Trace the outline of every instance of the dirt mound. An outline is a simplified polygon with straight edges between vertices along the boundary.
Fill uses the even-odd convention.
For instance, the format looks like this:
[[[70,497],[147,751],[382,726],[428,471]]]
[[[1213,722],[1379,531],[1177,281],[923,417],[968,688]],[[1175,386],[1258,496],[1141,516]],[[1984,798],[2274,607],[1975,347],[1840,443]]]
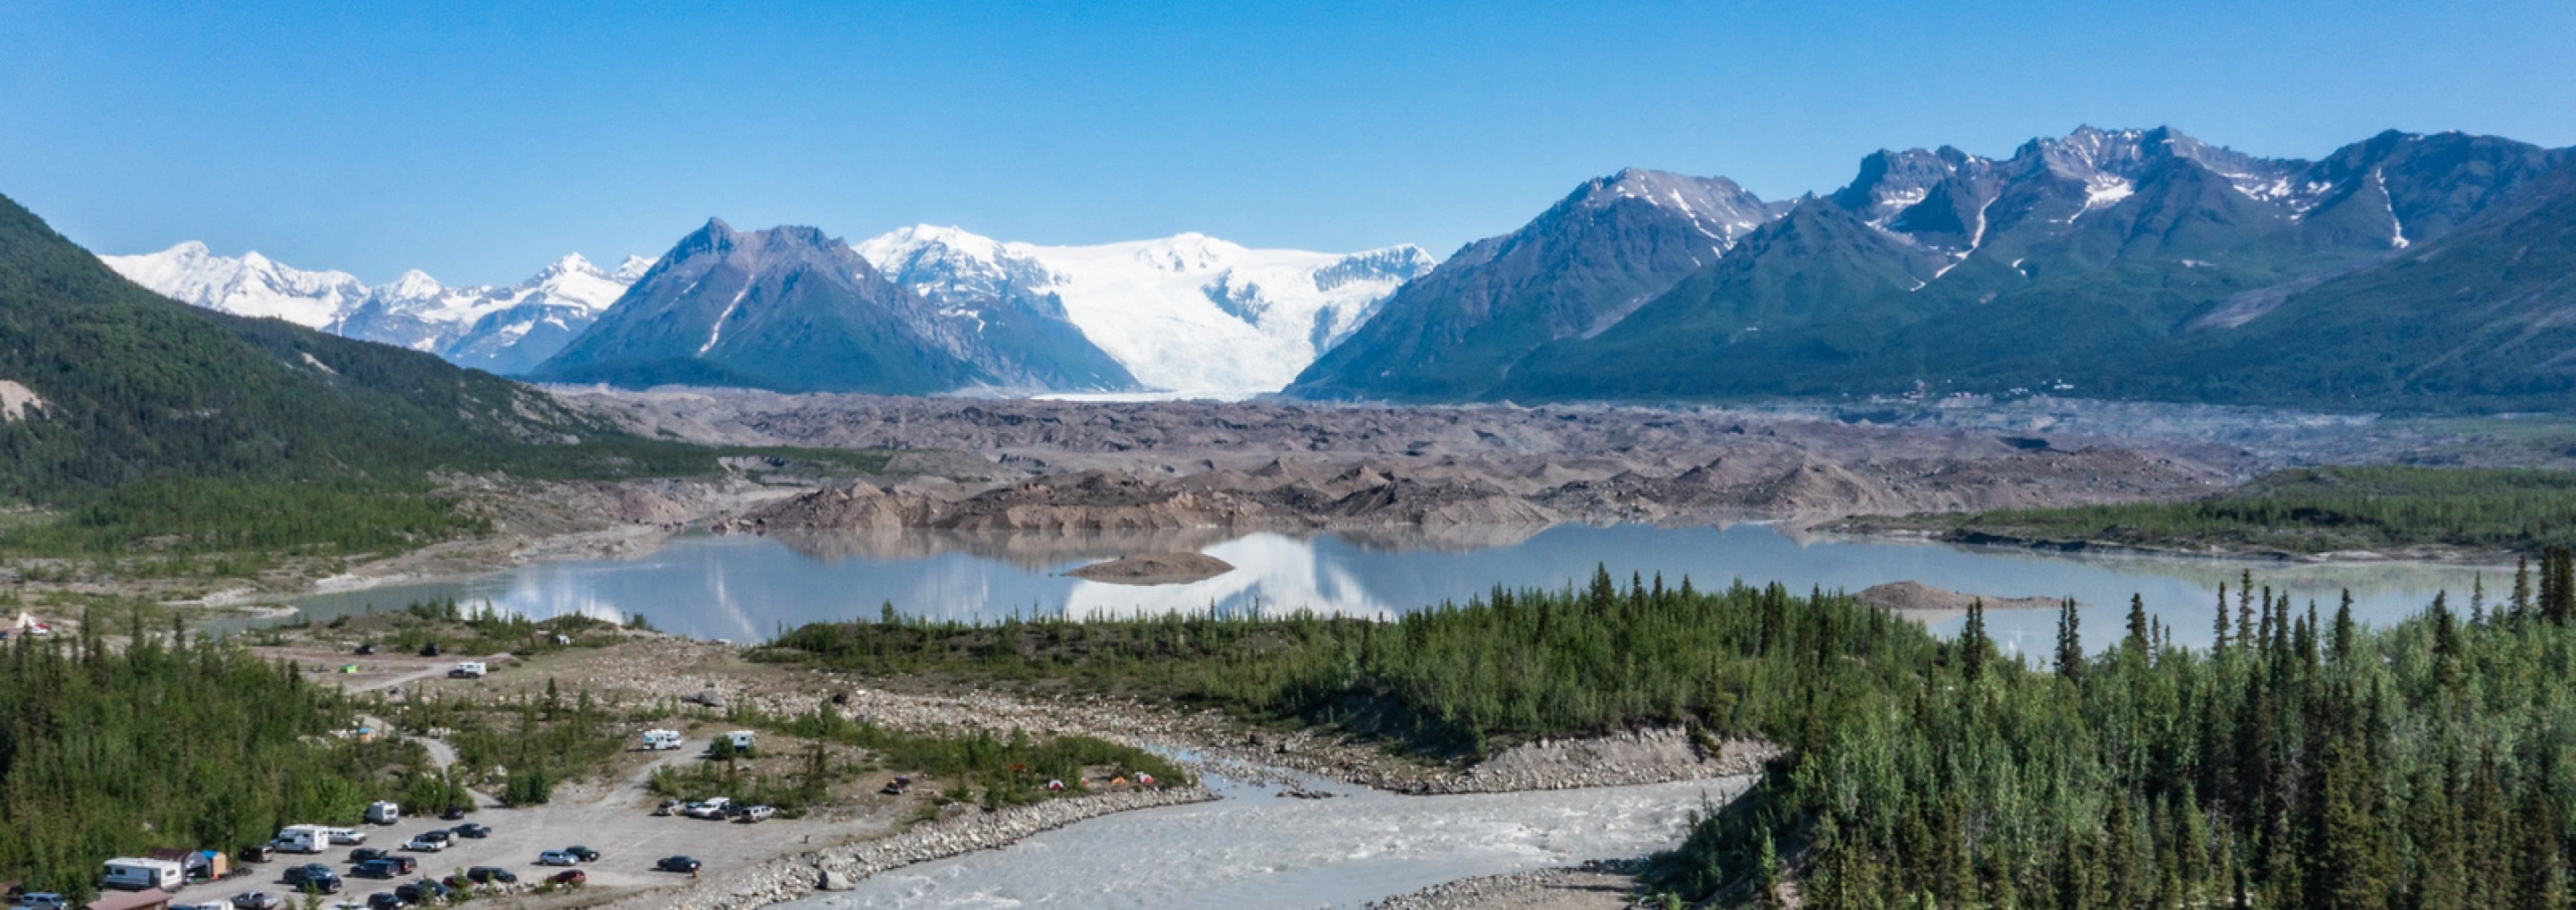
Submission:
[[[1072,577],[1115,584],[1152,585],[1197,582],[1233,571],[1234,566],[1217,558],[1194,552],[1132,554],[1131,555],[1083,567],[1064,573]]]
[[[1945,590],[1910,580],[1873,586],[1854,595],[1856,600],[1888,610],[1913,613],[1935,613],[1964,612],[1973,601],[1982,601],[1986,610],[2036,609],[2059,609],[2064,605],[2062,600],[2044,597],[2005,598],[1976,595]]]

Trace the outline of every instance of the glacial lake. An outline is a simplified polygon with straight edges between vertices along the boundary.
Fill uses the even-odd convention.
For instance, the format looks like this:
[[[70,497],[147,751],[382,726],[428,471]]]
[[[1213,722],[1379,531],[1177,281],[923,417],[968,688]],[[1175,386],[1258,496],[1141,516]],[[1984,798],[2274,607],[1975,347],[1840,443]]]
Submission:
[[[2118,636],[2133,592],[2188,645],[2207,644],[2216,586],[2251,568],[2257,579],[2331,612],[2342,590],[2352,590],[2362,620],[2385,624],[2419,611],[2442,589],[2464,610],[2474,573],[2483,571],[2491,597],[2509,587],[2511,569],[2396,563],[2318,564],[2055,554],[1913,542],[1812,538],[1765,523],[1724,527],[1585,526],[1392,529],[1313,534],[1200,530],[1119,534],[908,532],[872,535],[792,537],[682,533],[643,555],[537,563],[478,578],[309,595],[294,604],[316,619],[444,597],[543,618],[577,613],[615,620],[639,613],[664,632],[752,643],[807,622],[876,617],[887,602],[903,614],[965,621],[1044,616],[1092,617],[1210,611],[1292,611],[1384,617],[1484,594],[1494,586],[1557,588],[1586,582],[1599,564],[1624,582],[1634,573],[1707,588],[1732,583],[1849,590],[1904,580],[1994,597],[2073,597],[2087,605],[2080,618],[2089,646],[2102,647]],[[1068,570],[1125,554],[1187,550],[1209,554],[1236,569],[1196,583],[1144,587],[1067,578]],[[1989,626],[2001,646],[2045,655],[2054,645],[2055,611],[1990,611]],[[1961,618],[1931,618],[1935,632],[1955,632]]]

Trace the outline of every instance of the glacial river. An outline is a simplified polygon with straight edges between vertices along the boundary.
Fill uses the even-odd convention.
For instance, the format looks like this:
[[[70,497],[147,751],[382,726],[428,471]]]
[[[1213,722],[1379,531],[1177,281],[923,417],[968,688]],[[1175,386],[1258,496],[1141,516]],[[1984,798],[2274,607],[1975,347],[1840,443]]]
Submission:
[[[777,905],[788,910],[987,910],[991,908],[1203,908],[1207,910],[1276,910],[1359,907],[1366,902],[1457,879],[1642,855],[1678,844],[1696,811],[1733,798],[1749,777],[1696,782],[1549,792],[1412,797],[1334,786],[1340,797],[1320,800],[1280,798],[1266,789],[1214,781],[1221,801],[1111,815],[1042,834],[1007,847],[899,869],[860,882],[858,889]]]
[[[665,632],[740,642],[759,641],[806,622],[876,616],[887,602],[905,614],[964,620],[1051,615],[1090,617],[1189,611],[1297,610],[1386,617],[1449,600],[1462,602],[1499,585],[1557,587],[1585,582],[1600,564],[1624,581],[1632,572],[1705,587],[1733,582],[1851,590],[1903,579],[1993,597],[2073,597],[2086,605],[2082,629],[2096,648],[2118,635],[2133,591],[2188,644],[2206,644],[2215,586],[2253,568],[2259,583],[2284,587],[2330,611],[2341,589],[2353,590],[2364,621],[2389,622],[2421,609],[2439,589],[2464,603],[2475,569],[2400,563],[2323,565],[2125,557],[2067,557],[2014,549],[1804,538],[1761,523],[1727,527],[1583,526],[1380,530],[1313,535],[1195,531],[1134,534],[936,533],[794,538],[686,534],[640,556],[543,562],[475,579],[306,596],[296,604],[316,618],[447,597],[541,617],[580,613],[614,620],[639,613]],[[1080,580],[1061,573],[1118,555],[1177,550],[1204,552],[1237,568],[1191,585],[1134,586]],[[2054,612],[1990,612],[1989,625],[2001,646],[2047,652],[2054,643]],[[2490,591],[2509,586],[2510,570],[2484,569]],[[1934,619],[1934,631],[1954,631],[1958,618]]]

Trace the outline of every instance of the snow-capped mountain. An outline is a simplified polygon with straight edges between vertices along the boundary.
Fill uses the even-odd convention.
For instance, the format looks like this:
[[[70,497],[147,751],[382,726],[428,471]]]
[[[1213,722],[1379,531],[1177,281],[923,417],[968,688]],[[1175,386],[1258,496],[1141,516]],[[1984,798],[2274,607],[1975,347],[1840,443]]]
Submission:
[[[597,323],[529,375],[549,380],[640,387],[671,384],[890,394],[1086,392],[1133,392],[1138,384],[1045,300],[1020,296],[988,296],[956,301],[933,301],[889,279],[842,240],[805,225],[740,232],[713,218],[703,228],[683,238]]]
[[[1431,256],[1409,245],[1349,254],[1253,249],[1195,233],[1154,240],[1087,246],[1045,246],[997,241],[955,228],[923,225],[901,229],[852,245],[858,253],[890,278],[943,307],[970,307],[998,299],[1018,299],[1030,306],[1060,313],[1147,387],[1170,392],[1235,397],[1279,390],[1308,364],[1367,320],[1398,286],[1435,266]]]
[[[302,271],[277,263],[254,251],[237,258],[215,256],[203,242],[187,241],[157,253],[127,256],[101,256],[103,261],[126,278],[162,294],[181,301],[237,315],[281,319],[310,328],[325,328],[366,301],[373,290],[351,274],[337,271]]]
[[[510,286],[446,286],[422,271],[408,271],[391,283],[370,287],[343,271],[298,271],[251,251],[238,259],[213,255],[203,243],[189,241],[158,253],[101,257],[111,268],[149,289],[184,302],[242,316],[279,318],[339,335],[430,352],[461,365],[503,374],[521,373],[552,355],[609,307],[654,264],[652,260],[630,255],[615,271],[603,270],[577,254],[564,256],[529,279]]]

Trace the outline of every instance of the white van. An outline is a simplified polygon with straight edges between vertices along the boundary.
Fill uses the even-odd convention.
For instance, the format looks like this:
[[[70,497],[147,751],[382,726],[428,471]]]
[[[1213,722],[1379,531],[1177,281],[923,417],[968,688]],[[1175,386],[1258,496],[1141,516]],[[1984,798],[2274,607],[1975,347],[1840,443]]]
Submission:
[[[141,858],[119,858],[106,861],[101,882],[103,887],[136,891],[155,889],[175,892],[185,884],[185,869],[179,862]]]
[[[456,664],[448,675],[452,678],[463,678],[468,679],[481,678],[487,675],[488,669],[485,663],[480,661],[464,661]]]
[[[682,748],[681,734],[677,731],[665,729],[654,729],[643,732],[641,739],[643,749],[650,751],[676,750]]]
[[[381,825],[393,825],[401,820],[400,804],[390,801],[377,801],[369,804],[364,815],[366,822]]]
[[[328,827],[316,825],[294,825],[283,828],[277,838],[272,841],[272,845],[278,852],[313,854],[324,852],[331,844],[331,836]]]

